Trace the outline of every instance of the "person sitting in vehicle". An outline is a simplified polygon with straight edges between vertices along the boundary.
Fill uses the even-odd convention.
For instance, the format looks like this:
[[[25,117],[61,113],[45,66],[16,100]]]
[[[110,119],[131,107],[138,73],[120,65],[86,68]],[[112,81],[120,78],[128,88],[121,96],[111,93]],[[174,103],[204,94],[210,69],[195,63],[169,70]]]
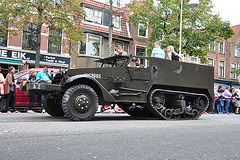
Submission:
[[[168,55],[168,59],[171,60],[179,61],[179,58],[183,63],[183,58],[178,54],[174,51],[174,47],[172,46],[168,46],[167,49]]]
[[[161,42],[160,41],[156,41],[154,44],[154,49],[152,51],[151,57],[159,58],[164,59],[165,59],[165,53],[163,49],[161,49]]]
[[[127,52],[123,51],[121,46],[119,45],[115,47],[115,52],[116,50],[115,54],[118,55],[127,55]]]

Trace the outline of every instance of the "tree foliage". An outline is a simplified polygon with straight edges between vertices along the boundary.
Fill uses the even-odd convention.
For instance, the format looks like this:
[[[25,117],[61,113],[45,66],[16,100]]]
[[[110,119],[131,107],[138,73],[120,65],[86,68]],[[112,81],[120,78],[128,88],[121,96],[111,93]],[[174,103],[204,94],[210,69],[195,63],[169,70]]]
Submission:
[[[64,39],[61,45],[72,45],[82,40],[83,31],[80,26],[81,21],[85,17],[85,13],[81,5],[81,0],[0,0],[0,19],[6,19],[7,25],[1,25],[1,29],[4,31],[17,36],[18,31],[24,31],[31,23],[37,26],[36,32],[37,36],[36,57],[36,62],[35,67],[39,67],[40,55],[41,33],[42,25],[44,24],[48,26],[46,27],[51,28],[51,34],[55,34],[58,29],[63,33]],[[68,50],[70,53],[70,46]],[[1,33],[4,34],[4,32]]]
[[[227,39],[233,36],[233,31],[230,27],[230,23],[227,21],[222,21],[218,14],[214,14],[212,11],[213,5],[211,0],[200,0],[200,4],[198,8],[194,9],[190,9],[187,5],[190,0],[183,0],[183,5],[182,38],[182,52],[191,56],[199,57],[202,62],[206,62],[206,56],[209,51],[207,45],[212,43],[217,40]],[[128,5],[130,9],[130,19],[132,23],[136,26],[140,23],[142,23],[146,29],[148,26],[152,30],[150,39],[148,41],[149,44],[148,53],[153,47],[154,42],[160,40],[162,43],[162,48],[165,48],[169,45],[175,46],[174,47],[177,52],[179,48],[180,26],[180,18],[181,0],[157,0],[157,3],[154,3],[154,0],[144,0],[140,3],[136,3],[136,0],[132,0],[130,4]]]

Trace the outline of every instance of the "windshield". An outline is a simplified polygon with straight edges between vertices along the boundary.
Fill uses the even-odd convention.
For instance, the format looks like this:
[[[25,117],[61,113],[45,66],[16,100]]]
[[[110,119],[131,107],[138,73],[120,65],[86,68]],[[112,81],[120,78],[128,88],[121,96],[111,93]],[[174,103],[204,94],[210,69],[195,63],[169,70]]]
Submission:
[[[19,72],[14,74],[15,79],[16,78],[20,75],[28,71],[21,71]]]

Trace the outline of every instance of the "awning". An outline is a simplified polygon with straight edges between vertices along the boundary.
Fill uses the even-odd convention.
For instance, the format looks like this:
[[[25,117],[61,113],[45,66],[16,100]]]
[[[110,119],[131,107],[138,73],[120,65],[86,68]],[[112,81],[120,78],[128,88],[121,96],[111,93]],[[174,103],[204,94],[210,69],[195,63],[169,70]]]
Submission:
[[[14,65],[24,65],[21,60],[16,60],[8,59],[4,59],[0,58],[0,63]]]

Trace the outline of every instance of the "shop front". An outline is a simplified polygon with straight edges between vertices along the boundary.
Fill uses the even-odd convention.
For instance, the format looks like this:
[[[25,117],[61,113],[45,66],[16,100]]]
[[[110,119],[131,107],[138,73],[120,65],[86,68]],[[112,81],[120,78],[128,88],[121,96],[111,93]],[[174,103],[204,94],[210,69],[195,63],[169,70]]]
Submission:
[[[0,49],[0,65],[2,68],[2,72],[6,77],[7,71],[9,66],[13,66],[16,68],[16,72],[27,69],[36,67],[35,66],[35,61],[36,57],[35,53],[30,53],[18,51],[2,49]],[[70,57],[64,57],[56,56],[41,54],[40,59],[40,67],[46,65],[52,68],[68,68],[70,64]]]

